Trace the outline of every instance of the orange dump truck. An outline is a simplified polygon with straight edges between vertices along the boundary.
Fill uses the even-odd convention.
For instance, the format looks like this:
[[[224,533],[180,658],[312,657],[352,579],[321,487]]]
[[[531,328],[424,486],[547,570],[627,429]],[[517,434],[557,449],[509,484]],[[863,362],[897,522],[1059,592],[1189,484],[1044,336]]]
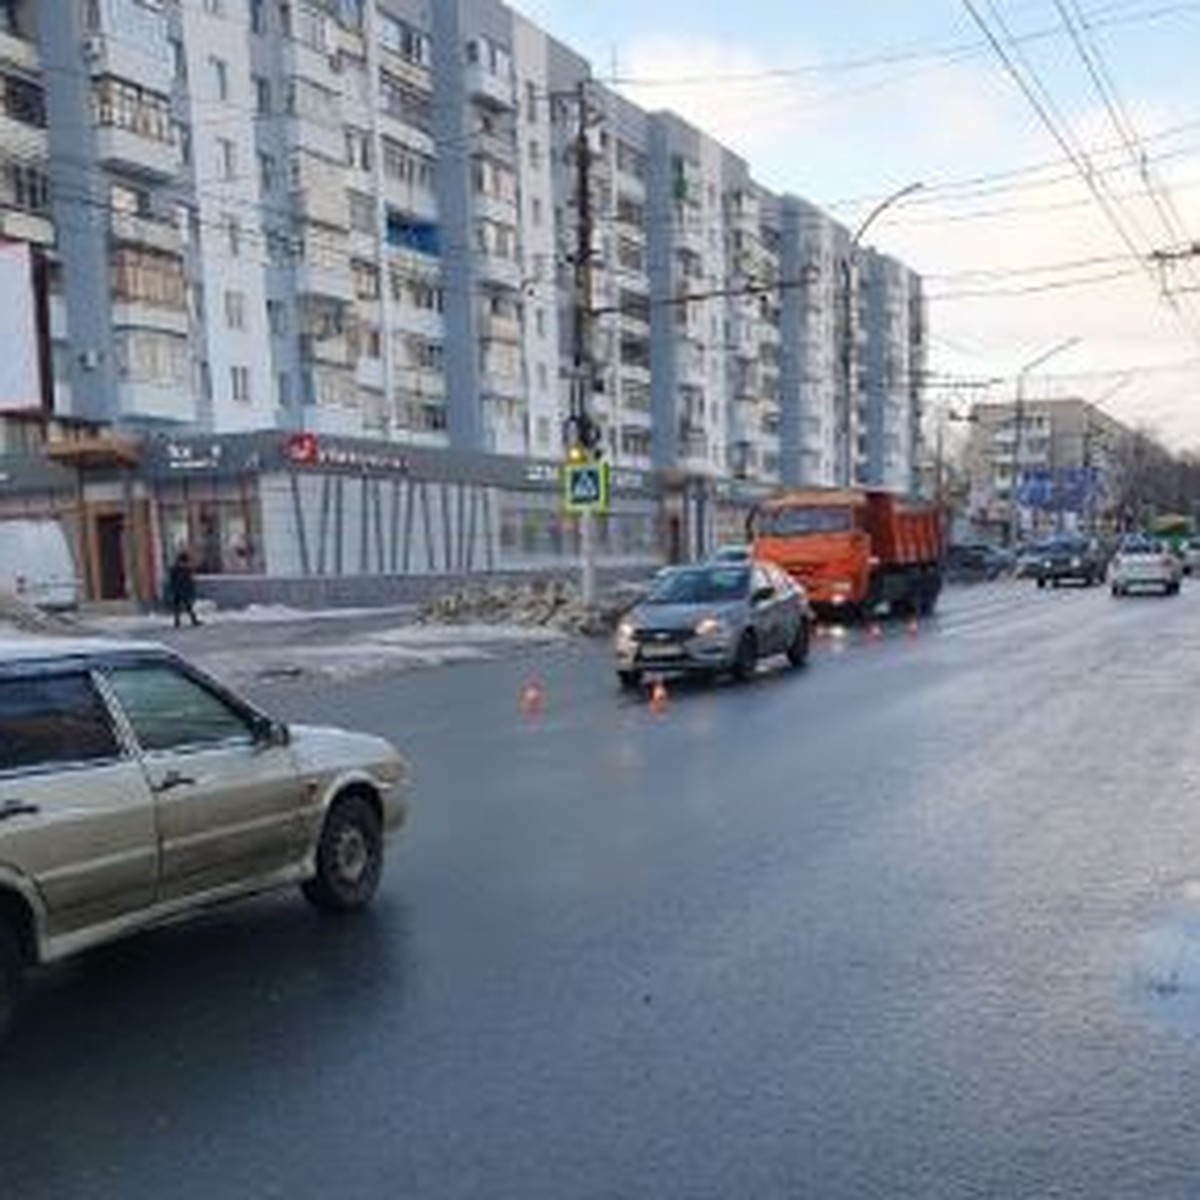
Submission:
[[[820,611],[861,618],[886,603],[893,612],[932,613],[941,589],[942,532],[936,507],[911,503],[888,492],[862,489],[833,490],[816,489],[788,492],[759,505],[749,519],[749,533],[755,558],[777,564],[805,587],[812,605]]]

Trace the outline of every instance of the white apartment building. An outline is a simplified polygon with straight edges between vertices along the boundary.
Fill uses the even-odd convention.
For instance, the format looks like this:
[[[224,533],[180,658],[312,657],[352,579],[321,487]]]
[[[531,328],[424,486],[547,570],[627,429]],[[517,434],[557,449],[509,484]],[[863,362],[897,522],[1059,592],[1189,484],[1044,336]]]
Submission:
[[[648,113],[593,80],[588,62],[495,0],[1,0],[0,216],[5,234],[51,247],[56,260],[56,377],[61,415],[143,431],[299,430],[518,456],[556,458],[580,380],[574,343],[580,113],[586,113],[593,226],[589,409],[602,426],[606,456],[620,466],[788,484],[855,481],[910,487],[918,433],[925,326],[918,279],[899,265],[865,252],[847,273],[848,233],[810,203],[761,188],[746,163],[671,112]],[[845,279],[854,275],[850,387],[843,367]]]

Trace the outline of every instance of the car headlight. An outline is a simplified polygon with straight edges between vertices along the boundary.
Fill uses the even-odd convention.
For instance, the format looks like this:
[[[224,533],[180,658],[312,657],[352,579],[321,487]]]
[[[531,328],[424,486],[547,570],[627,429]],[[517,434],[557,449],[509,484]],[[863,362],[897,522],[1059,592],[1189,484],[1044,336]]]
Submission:
[[[625,645],[629,645],[634,641],[636,629],[633,623],[627,620],[623,620],[618,625],[616,631],[616,640],[618,644]]]
[[[1071,559],[1071,564],[1072,568],[1078,568],[1082,566],[1082,560],[1077,557]]]
[[[724,636],[727,632],[727,626],[720,618],[713,616],[707,616],[698,621],[694,630],[697,637],[713,638]]]

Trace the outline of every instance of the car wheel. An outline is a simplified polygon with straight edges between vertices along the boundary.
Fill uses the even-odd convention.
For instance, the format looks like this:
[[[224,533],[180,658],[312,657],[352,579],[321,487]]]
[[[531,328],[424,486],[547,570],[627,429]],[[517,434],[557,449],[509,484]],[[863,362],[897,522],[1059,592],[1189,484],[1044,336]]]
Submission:
[[[336,800],[326,816],[316,855],[316,875],[301,886],[305,896],[320,912],[347,913],[362,909],[370,902],[378,887],[383,867],[383,836],[380,818],[373,804],[362,795],[350,794]]]
[[[1119,598],[1123,595],[1121,587],[1114,582],[1111,586],[1111,595],[1115,598]]]
[[[740,682],[749,681],[755,673],[758,660],[758,648],[756,636],[752,631],[746,630],[739,641],[732,668],[734,677]]]
[[[25,963],[20,941],[15,930],[8,923],[0,923],[0,1040],[2,1040],[12,1024],[24,989]]]
[[[810,647],[810,632],[808,620],[802,618],[792,643],[786,653],[791,666],[798,668],[804,666],[808,660]]]
[[[617,672],[619,682],[622,689],[629,691],[633,691],[639,688],[642,682],[641,672],[637,671],[623,670]]]
[[[1037,577],[1037,587],[1040,589],[1044,589],[1046,586],[1046,579],[1042,577]]]

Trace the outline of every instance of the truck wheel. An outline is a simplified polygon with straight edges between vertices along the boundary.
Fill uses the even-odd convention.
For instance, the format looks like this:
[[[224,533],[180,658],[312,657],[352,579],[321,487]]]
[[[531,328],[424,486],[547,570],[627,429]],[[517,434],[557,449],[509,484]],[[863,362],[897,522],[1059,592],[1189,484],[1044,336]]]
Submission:
[[[752,631],[748,630],[742,636],[738,645],[732,669],[734,677],[740,682],[747,682],[754,677],[758,661],[758,648],[756,636]]]
[[[370,902],[379,884],[383,863],[383,835],[379,817],[372,803],[361,794],[349,794],[335,801],[327,814],[317,849],[315,876],[302,885],[303,895],[320,911],[340,914],[360,910]]]
[[[804,666],[809,658],[810,644],[810,632],[808,620],[802,618],[792,643],[787,652],[788,660],[793,667],[799,668]]]
[[[20,941],[15,930],[6,922],[0,922],[0,1041],[4,1038],[13,1021],[24,989],[25,961]]]

